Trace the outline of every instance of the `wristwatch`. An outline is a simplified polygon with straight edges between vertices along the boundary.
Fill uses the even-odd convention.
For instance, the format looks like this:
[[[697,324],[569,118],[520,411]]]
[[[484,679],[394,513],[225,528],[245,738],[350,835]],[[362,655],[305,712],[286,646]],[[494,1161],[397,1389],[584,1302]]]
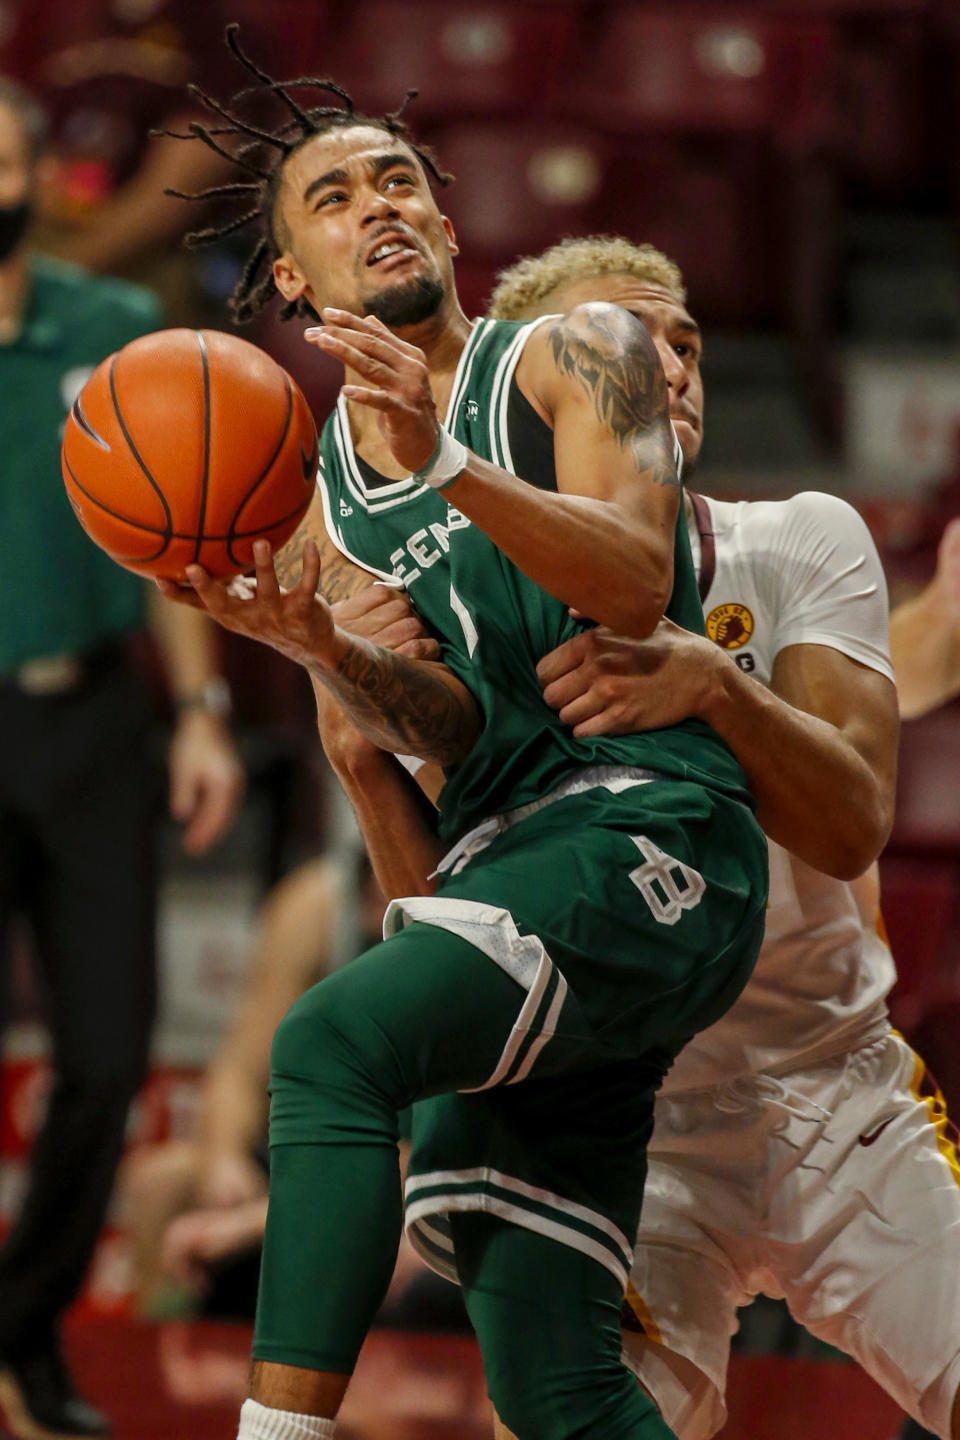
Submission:
[[[222,719],[228,718],[232,710],[230,690],[226,680],[221,676],[213,676],[202,687],[177,698],[174,707],[180,712],[196,709],[202,709]]]

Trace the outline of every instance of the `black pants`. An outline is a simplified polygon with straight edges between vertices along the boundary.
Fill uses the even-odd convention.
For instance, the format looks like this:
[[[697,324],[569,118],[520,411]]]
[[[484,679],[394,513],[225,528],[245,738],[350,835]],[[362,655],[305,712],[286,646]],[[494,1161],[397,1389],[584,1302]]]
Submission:
[[[155,900],[154,829],[157,783],[146,755],[150,710],[138,681],[116,660],[94,665],[75,693],[58,697],[28,696],[7,685],[0,687],[0,936],[3,941],[12,912],[27,916],[51,1036],[55,1081],[43,1126],[31,1152],[29,1180],[21,1211],[0,1254],[0,1352],[41,1342],[80,1291],[105,1215],[121,1151],[129,1104],[144,1078],[155,1005],[154,922]]]

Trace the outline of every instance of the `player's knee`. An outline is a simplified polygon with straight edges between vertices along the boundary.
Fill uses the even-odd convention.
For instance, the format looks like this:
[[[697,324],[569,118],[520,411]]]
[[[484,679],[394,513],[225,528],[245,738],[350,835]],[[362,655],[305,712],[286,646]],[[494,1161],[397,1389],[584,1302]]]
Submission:
[[[552,1414],[551,1387],[542,1374],[520,1373],[522,1367],[514,1364],[507,1345],[503,1347],[503,1353],[490,1354],[490,1345],[483,1345],[484,1369],[489,1395],[497,1414],[512,1437],[522,1436],[524,1440],[559,1440],[568,1432],[557,1430]]]
[[[667,1433],[652,1402],[645,1396],[616,1354],[594,1355],[577,1364],[568,1354],[562,1363],[551,1363],[542,1352],[534,1362],[524,1341],[514,1332],[504,1336],[502,1344],[484,1345],[484,1366],[491,1400],[500,1419],[511,1433],[526,1440],[569,1440],[573,1435],[588,1440],[623,1440],[647,1433],[644,1427],[648,1413],[651,1438]]]
[[[369,1037],[364,1035],[364,1016],[332,978],[321,982],[300,996],[277,1027],[271,1049],[271,1079],[275,1083],[287,1076],[326,1084],[340,1072],[360,1074],[377,1060],[375,1053],[365,1048]]]
[[[321,1130],[371,1128],[378,1133],[395,1126],[396,1114],[407,1102],[394,1048],[385,1034],[351,998],[346,987],[335,985],[331,976],[298,999],[276,1030],[271,1053],[271,1141],[317,1139]]]

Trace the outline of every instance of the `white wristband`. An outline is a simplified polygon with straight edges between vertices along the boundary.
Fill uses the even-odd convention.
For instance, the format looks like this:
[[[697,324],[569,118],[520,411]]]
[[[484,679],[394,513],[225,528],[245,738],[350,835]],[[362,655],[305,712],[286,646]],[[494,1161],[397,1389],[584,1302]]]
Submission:
[[[469,459],[469,451],[460,441],[456,439],[441,425],[437,447],[430,459],[424,467],[413,474],[414,479],[437,490],[441,490],[451,483],[466,469]]]

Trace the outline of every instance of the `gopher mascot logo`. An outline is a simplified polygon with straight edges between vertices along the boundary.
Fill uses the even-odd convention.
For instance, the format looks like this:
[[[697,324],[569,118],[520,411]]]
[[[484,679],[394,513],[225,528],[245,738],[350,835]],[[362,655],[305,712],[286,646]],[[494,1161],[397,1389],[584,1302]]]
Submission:
[[[706,630],[708,637],[725,650],[739,649],[749,641],[754,631],[754,618],[747,607],[737,602],[731,602],[712,609],[706,620]]]

